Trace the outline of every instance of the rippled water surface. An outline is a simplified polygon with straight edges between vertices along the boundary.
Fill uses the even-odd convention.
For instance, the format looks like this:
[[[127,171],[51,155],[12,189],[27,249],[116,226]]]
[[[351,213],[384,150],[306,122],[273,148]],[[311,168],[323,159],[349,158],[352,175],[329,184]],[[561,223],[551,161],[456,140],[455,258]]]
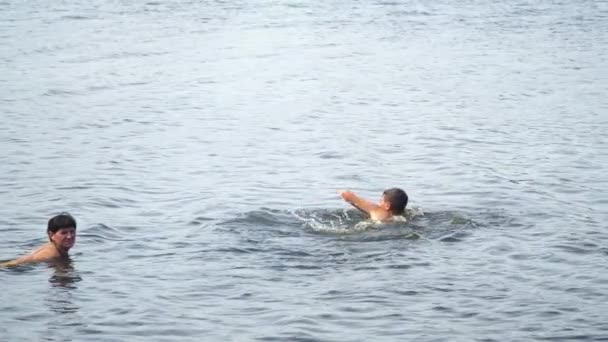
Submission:
[[[0,341],[443,341],[608,340],[608,144],[608,2],[604,1],[284,1],[5,1],[0,2],[0,261],[16,257],[44,242],[46,220],[58,212],[69,211],[78,219],[78,239],[69,263],[31,265],[0,270]],[[402,186],[410,196],[409,222],[373,225],[339,199],[336,190],[348,188],[375,200],[386,187]]]

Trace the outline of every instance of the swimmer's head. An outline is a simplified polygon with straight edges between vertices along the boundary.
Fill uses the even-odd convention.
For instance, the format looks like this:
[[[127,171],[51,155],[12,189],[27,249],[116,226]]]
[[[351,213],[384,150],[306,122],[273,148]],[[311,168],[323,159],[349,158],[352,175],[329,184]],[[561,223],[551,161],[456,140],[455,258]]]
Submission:
[[[63,213],[53,217],[48,221],[47,232],[50,241],[57,246],[58,249],[65,251],[69,250],[74,245],[76,236],[76,221],[69,213]]]
[[[55,233],[62,228],[72,228],[76,229],[77,224],[74,218],[68,213],[62,213],[55,216],[48,220],[47,232]]]
[[[386,203],[388,207],[387,209],[394,215],[403,215],[408,202],[408,197],[405,191],[399,188],[392,188],[384,191],[382,200]]]

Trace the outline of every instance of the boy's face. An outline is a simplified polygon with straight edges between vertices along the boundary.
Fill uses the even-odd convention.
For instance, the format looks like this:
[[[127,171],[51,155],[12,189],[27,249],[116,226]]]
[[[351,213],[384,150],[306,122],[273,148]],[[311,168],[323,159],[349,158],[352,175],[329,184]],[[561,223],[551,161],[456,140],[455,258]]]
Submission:
[[[52,232],[48,232],[50,240],[58,247],[65,250],[68,250],[73,247],[76,237],[76,232],[75,228],[71,227],[67,227],[65,228],[60,228],[57,232],[53,233]]]

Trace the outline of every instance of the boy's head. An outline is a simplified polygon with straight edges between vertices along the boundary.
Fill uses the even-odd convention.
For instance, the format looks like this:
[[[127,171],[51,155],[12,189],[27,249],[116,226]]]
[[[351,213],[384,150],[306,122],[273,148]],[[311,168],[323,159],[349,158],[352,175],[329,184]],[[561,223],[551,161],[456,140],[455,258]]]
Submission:
[[[58,215],[51,218],[48,222],[47,228],[47,232],[50,241],[63,250],[67,250],[73,246],[75,241],[76,233],[76,221],[69,213],[63,213]]]
[[[388,210],[394,215],[403,215],[408,202],[408,197],[405,191],[399,188],[393,188],[383,191],[383,200],[388,206],[387,210]]]

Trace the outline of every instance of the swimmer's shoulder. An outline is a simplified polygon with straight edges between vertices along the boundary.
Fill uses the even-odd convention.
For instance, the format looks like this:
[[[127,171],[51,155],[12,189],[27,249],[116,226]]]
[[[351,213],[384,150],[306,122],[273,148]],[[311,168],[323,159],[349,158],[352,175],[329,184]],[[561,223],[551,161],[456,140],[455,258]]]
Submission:
[[[377,208],[369,212],[370,218],[370,219],[374,221],[385,222],[390,221],[393,216],[391,213],[381,208]]]
[[[37,262],[41,261],[45,261],[59,257],[60,255],[57,249],[52,243],[47,243],[41,246],[30,254],[32,261]]]

